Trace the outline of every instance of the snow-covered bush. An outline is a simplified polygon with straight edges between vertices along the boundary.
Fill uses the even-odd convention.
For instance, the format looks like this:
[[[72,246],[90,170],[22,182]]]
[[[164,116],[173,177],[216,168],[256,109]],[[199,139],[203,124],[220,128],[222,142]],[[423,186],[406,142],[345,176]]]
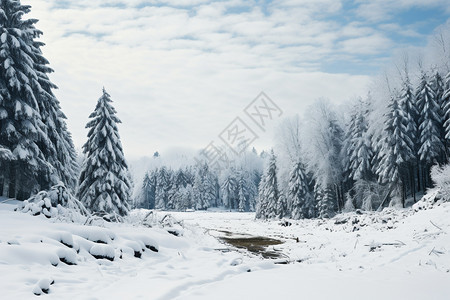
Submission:
[[[74,197],[61,181],[60,183],[54,186],[48,191],[40,191],[35,195],[19,204],[16,210],[31,214],[35,216],[42,214],[48,218],[61,218],[66,219],[72,222],[84,222],[89,213],[82,203]]]
[[[433,181],[435,185],[438,189],[440,198],[444,200],[445,201],[450,201],[450,165],[448,164],[441,167],[442,166],[433,166],[431,170],[431,176]]]

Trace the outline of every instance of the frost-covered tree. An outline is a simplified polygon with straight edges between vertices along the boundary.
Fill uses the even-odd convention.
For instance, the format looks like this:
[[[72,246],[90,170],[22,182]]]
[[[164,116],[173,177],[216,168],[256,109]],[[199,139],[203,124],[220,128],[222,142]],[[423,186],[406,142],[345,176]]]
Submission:
[[[424,187],[429,187],[431,184],[431,180],[429,172],[432,165],[438,162],[438,160],[443,150],[443,145],[441,139],[441,133],[440,126],[441,122],[440,107],[437,101],[436,95],[432,88],[427,76],[424,71],[422,73],[421,79],[416,94],[416,99],[420,113],[419,126],[420,147],[418,153],[421,161],[424,165],[423,172],[423,181]]]
[[[238,205],[239,200],[238,199],[238,182],[236,178],[237,173],[235,169],[233,168],[223,171],[221,178],[221,186],[220,184],[221,198],[222,202],[225,207],[231,209],[236,209]]]
[[[237,206],[236,208],[240,211],[255,211],[255,205],[257,194],[257,187],[255,184],[254,172],[250,172],[242,168],[236,173],[237,181]]]
[[[268,165],[260,185],[259,192],[259,199],[256,212],[256,218],[261,219],[266,219],[283,217],[284,212],[279,212],[280,206],[280,195],[278,187],[277,172],[277,168],[276,157],[272,149],[269,159]]]
[[[302,162],[298,161],[293,167],[291,171],[288,185],[289,187],[288,195],[288,199],[290,203],[290,214],[293,219],[298,219],[309,218],[313,217],[314,208],[314,199],[309,187],[309,180],[305,172],[305,168]]]
[[[177,194],[179,190],[182,186],[178,186],[176,180],[176,176],[174,172],[171,172],[169,180],[169,185],[167,195],[167,201],[166,208],[169,210],[175,210],[175,207],[179,206],[179,199],[177,196]]]
[[[398,103],[402,112],[402,116],[405,127],[405,134],[409,137],[410,143],[409,147],[411,152],[408,156],[412,159],[415,159],[416,151],[419,147],[418,136],[418,130],[419,114],[417,106],[417,103],[410,80],[407,74],[402,86],[400,93]]]
[[[334,108],[328,101],[320,100],[312,106],[308,112],[307,120],[309,124],[306,130],[306,137],[309,142],[304,144],[306,156],[307,171],[311,173],[314,180],[322,189],[333,193],[334,194],[327,197],[335,200],[335,204],[332,208],[340,211],[344,206],[344,191],[343,187],[344,177],[344,168],[343,147],[344,133],[342,129],[341,122]]]
[[[370,180],[373,178],[371,161],[373,157],[373,153],[371,145],[371,138],[368,132],[368,126],[367,115],[369,112],[367,105],[360,100],[355,110],[352,115],[347,136],[348,143],[347,154],[349,161],[349,176],[354,180]]]
[[[195,209],[200,210],[205,210],[212,206],[217,206],[218,190],[219,188],[216,176],[211,172],[207,164],[206,163],[197,166],[197,172],[195,173],[193,187],[193,200]]]
[[[405,156],[406,161],[405,162],[408,174],[404,176],[405,186],[406,186],[407,177],[409,177],[409,189],[415,200],[416,192],[416,179],[417,169],[419,168],[418,151],[420,146],[419,139],[419,113],[416,100],[406,67],[405,68],[405,77],[400,92],[398,103],[402,112],[401,117],[405,126],[405,135],[409,138],[405,141],[410,142],[409,147],[403,149],[408,153]]]
[[[377,184],[375,175],[373,171],[373,162],[376,161],[373,148],[373,138],[372,134],[369,130],[369,116],[372,111],[370,108],[370,102],[359,100],[352,113],[346,134],[344,150],[346,170],[345,174],[347,182],[351,183],[351,187],[346,194],[346,201],[345,210],[348,211],[351,207],[356,208],[362,208],[365,200],[366,195],[369,195]],[[369,205],[364,206],[369,208]]]
[[[197,201],[196,205],[196,209],[202,210],[206,210],[208,208],[212,206],[216,206],[217,198],[217,194],[218,184],[216,183],[216,179],[214,175],[210,170],[207,164],[202,164],[199,168],[197,175],[194,181],[194,187],[198,192],[198,196],[196,200]]]
[[[439,118],[439,123],[437,124],[439,131],[439,137],[442,144],[442,148],[440,154],[438,158],[438,163],[443,164],[447,162],[447,154],[446,156],[447,148],[447,142],[445,138],[446,133],[445,132],[445,126],[444,128],[445,120],[445,114],[444,110],[445,102],[444,98],[445,88],[445,83],[440,73],[436,70],[431,80],[431,87],[435,95],[435,101],[437,106],[436,110]]]
[[[95,110],[90,116],[90,120],[86,126],[89,130],[88,135],[88,140],[83,147],[83,151],[86,155],[86,159],[83,165],[79,181],[79,186],[78,195],[80,199],[91,211],[95,212],[116,213],[122,216],[128,214],[131,183],[128,174],[128,167],[123,152],[118,130],[117,124],[121,122],[116,115],[116,111],[112,105],[112,101],[109,94],[103,88],[103,94],[98,101]]]
[[[246,207],[246,200],[244,187],[241,185],[239,186],[238,199],[238,208],[240,212],[241,212],[245,211]]]
[[[445,138],[447,141],[447,145],[449,145],[450,143],[450,71],[446,74],[445,80],[441,106],[443,111],[444,119]]]
[[[411,148],[412,142],[407,133],[407,128],[403,119],[404,114],[399,104],[398,96],[394,94],[391,97],[391,101],[388,107],[388,112],[385,117],[384,138],[379,142],[381,143],[379,156],[381,159],[377,166],[376,173],[378,174],[380,182],[389,184],[390,188],[394,191],[397,191],[402,198],[404,205],[405,195],[405,191],[404,187],[405,181],[405,174],[406,162],[412,159],[412,152]]]
[[[34,27],[38,20],[34,19],[24,19],[25,15],[30,12],[30,5],[20,5],[20,1],[6,0],[0,2],[0,146],[10,151],[12,155],[1,161],[0,176],[2,195],[24,199],[34,192],[40,189],[46,189],[62,180],[68,187],[75,188],[78,169],[75,158],[75,153],[71,137],[67,130],[64,115],[61,110],[59,103],[52,91],[56,87],[49,79],[47,74],[54,71],[48,67],[49,62],[43,56],[41,48],[44,44],[37,40],[43,33]]]
[[[192,185],[187,185],[186,187],[182,187],[178,190],[177,195],[179,199],[178,204],[179,205],[174,208],[177,210],[182,211],[184,210],[193,208],[193,189]]]
[[[171,175],[168,169],[164,166],[159,169],[157,176],[156,183],[157,181],[155,192],[155,208],[158,209],[166,209],[168,201],[169,201],[169,191],[171,187],[171,184],[170,179]]]
[[[151,209],[155,208],[155,196],[157,180],[157,170],[153,170],[152,172],[147,172],[144,177],[142,188],[141,196],[142,200],[140,201],[144,202],[141,205],[146,208]]]
[[[317,211],[318,203],[320,203],[322,201],[323,197],[323,191],[319,183],[316,182],[314,185],[314,193],[313,191],[314,197],[314,201],[316,204],[316,209],[314,217],[318,216],[317,215]]]
[[[333,189],[331,185],[328,185],[323,189],[319,192],[321,196],[317,203],[317,207],[318,215],[321,218],[330,218],[334,216],[335,212],[335,198],[334,200],[335,195]]]
[[[189,183],[189,179],[185,172],[181,169],[178,169],[175,174],[174,177],[174,183],[177,188],[186,187]]]

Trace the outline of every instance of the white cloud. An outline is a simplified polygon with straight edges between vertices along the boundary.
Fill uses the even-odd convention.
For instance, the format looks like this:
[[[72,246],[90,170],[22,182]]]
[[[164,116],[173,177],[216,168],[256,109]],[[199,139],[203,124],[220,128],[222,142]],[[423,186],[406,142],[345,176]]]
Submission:
[[[352,53],[373,55],[374,54],[380,53],[380,51],[385,50],[391,48],[393,43],[391,40],[380,34],[372,34],[372,35],[348,39],[338,43],[338,46],[342,52],[352,54]]]

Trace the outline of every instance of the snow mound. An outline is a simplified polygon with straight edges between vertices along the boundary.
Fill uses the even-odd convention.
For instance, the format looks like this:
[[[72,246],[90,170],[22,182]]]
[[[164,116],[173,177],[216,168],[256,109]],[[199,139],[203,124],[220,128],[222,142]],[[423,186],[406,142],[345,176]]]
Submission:
[[[94,257],[97,259],[106,259],[112,261],[114,260],[115,256],[115,251],[113,247],[109,245],[103,244],[95,244],[90,248],[89,253]]]
[[[60,263],[60,259],[56,252],[57,248],[52,245],[43,243],[25,243],[13,245],[3,244],[3,242],[0,246],[0,261],[6,259],[7,264],[30,264],[49,265],[56,266]]]
[[[66,231],[58,231],[50,233],[49,232],[48,236],[53,239],[70,248],[72,248],[78,251],[79,248],[77,244],[75,243],[74,242],[73,237],[71,233]]]
[[[112,231],[108,229],[99,227],[94,227],[84,226],[82,227],[76,228],[73,232],[75,234],[88,240],[95,243],[110,244],[116,237],[115,233]]]
[[[45,278],[40,280],[36,283],[36,284],[33,289],[33,294],[39,296],[43,294],[48,294],[50,289],[50,286],[54,284],[54,280],[52,279]]]
[[[141,258],[143,250],[144,252],[145,250],[146,249],[141,246],[141,244],[136,241],[126,241],[124,245],[129,248],[133,250],[133,253],[134,257],[139,258]]]
[[[77,255],[75,251],[70,249],[67,249],[61,248],[57,250],[57,254],[61,262],[62,262],[68,265],[77,265]]]

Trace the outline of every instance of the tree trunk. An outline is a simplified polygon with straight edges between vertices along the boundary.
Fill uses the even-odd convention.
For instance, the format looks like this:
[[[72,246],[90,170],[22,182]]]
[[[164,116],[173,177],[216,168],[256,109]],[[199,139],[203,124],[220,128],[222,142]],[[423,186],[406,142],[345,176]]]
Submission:
[[[4,178],[3,181],[3,190],[2,195],[3,197],[7,197],[8,199],[9,195],[9,189],[10,183],[9,178]]]
[[[411,165],[410,164],[409,170],[410,184],[411,194],[414,200],[414,203],[416,203],[416,189],[414,173],[414,167]]]
[[[421,188],[421,175],[422,177],[421,171],[421,167],[419,161],[417,161],[417,183],[418,191],[419,193],[422,189]]]

